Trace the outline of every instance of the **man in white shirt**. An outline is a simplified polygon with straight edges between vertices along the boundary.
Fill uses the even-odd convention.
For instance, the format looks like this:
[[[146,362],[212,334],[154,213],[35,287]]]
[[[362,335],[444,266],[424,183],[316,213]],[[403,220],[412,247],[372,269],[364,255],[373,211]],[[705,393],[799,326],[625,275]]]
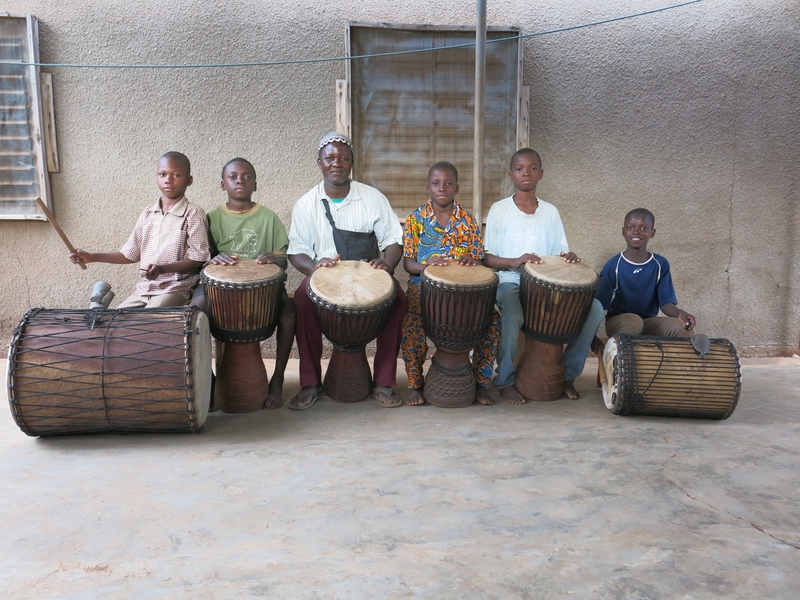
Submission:
[[[297,310],[296,336],[300,358],[300,391],[289,403],[289,408],[303,410],[311,407],[324,392],[320,384],[322,344],[321,331],[314,315],[313,305],[306,292],[306,280],[316,269],[333,266],[340,259],[331,222],[347,236],[347,246],[354,249],[354,255],[347,258],[368,259],[371,266],[393,273],[402,256],[402,228],[386,197],[376,189],[350,179],[354,157],[353,144],[347,136],[333,132],[320,140],[318,151],[318,164],[323,176],[323,181],[299,199],[293,210],[288,252],[291,264],[306,276],[296,291],[293,301]],[[378,338],[373,373],[376,397],[383,407],[399,407],[403,402],[393,389],[396,384],[397,358],[401,339],[402,325],[408,306],[406,295],[395,280],[396,297],[387,323]]]

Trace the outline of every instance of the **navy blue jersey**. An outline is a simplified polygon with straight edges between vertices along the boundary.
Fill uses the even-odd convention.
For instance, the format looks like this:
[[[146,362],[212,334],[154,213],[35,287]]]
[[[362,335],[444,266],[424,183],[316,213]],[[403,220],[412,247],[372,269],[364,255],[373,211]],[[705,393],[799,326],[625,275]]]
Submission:
[[[676,297],[667,260],[654,252],[645,263],[634,263],[625,258],[622,251],[605,264],[601,273],[599,286],[595,297],[601,302],[609,317],[625,313],[634,313],[643,318],[650,318],[658,315],[660,306],[670,303],[677,304]]]

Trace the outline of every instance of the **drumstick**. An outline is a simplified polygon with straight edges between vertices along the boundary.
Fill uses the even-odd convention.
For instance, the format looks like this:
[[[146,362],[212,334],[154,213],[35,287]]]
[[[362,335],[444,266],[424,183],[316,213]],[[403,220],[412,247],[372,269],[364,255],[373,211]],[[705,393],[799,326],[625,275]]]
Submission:
[[[40,197],[36,197],[35,200],[41,210],[47,218],[47,219],[59,235],[69,250],[74,254],[75,249],[57,222],[53,214],[49,210]],[[79,260],[78,264],[84,271],[87,268],[85,264]]]

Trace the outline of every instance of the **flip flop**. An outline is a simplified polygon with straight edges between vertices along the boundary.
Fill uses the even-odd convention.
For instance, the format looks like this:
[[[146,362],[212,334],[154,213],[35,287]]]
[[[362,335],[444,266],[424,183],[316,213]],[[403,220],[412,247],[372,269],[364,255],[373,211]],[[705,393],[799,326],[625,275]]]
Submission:
[[[374,394],[379,404],[385,408],[392,408],[401,406],[403,403],[402,399],[397,395],[391,387],[377,386],[374,389]],[[382,395],[387,399],[382,399]]]
[[[288,408],[295,410],[306,410],[312,407],[323,394],[323,389],[319,386],[307,387],[301,388],[295,396],[289,401]],[[302,401],[310,396],[311,398],[310,402],[306,405],[303,405]]]

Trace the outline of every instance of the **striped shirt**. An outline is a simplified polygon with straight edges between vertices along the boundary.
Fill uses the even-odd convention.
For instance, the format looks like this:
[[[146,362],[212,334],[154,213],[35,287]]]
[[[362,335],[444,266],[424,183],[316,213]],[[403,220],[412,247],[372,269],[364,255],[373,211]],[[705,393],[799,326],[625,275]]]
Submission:
[[[392,209],[387,198],[376,188],[351,180],[349,194],[345,200],[338,204],[331,202],[325,191],[323,182],[302,196],[294,206],[289,236],[288,255],[305,254],[315,261],[324,257],[332,258],[338,254],[335,245],[331,226],[327,219],[322,199],[328,199],[333,219],[338,229],[365,233],[375,232],[381,252],[390,244],[403,244],[403,231],[398,218]]]
[[[210,260],[206,215],[202,209],[190,203],[185,196],[170,211],[163,213],[160,199],[142,212],[131,235],[120,251],[128,260],[139,261],[140,268],[144,269],[151,265],[163,265],[187,259],[203,262]],[[198,284],[199,273],[165,273],[150,281],[144,277],[144,271],[140,271],[140,280],[137,284],[135,294],[142,296],[158,295],[181,291],[189,291]]]

